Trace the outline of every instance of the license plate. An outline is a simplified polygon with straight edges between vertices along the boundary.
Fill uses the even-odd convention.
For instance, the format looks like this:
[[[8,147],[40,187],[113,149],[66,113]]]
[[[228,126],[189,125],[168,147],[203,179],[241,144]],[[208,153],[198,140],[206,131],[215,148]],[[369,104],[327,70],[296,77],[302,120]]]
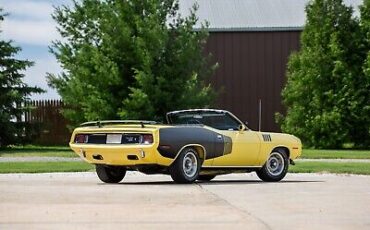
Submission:
[[[109,144],[121,144],[122,138],[122,134],[107,134],[106,143]]]

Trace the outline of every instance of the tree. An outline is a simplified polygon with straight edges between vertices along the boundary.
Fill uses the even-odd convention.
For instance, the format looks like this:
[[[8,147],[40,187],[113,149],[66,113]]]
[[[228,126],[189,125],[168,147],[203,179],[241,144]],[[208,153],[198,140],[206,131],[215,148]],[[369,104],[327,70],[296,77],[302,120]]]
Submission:
[[[363,49],[366,54],[366,58],[363,64],[363,73],[364,79],[362,87],[361,86],[362,92],[363,104],[364,106],[359,115],[363,118],[363,125],[362,132],[356,133],[358,135],[357,138],[359,141],[358,145],[363,145],[361,146],[365,148],[370,146],[370,1],[364,1],[364,5],[360,8],[361,14],[361,20],[360,25],[363,37]]]
[[[358,146],[368,135],[369,122],[363,117],[367,115],[364,108],[369,104],[365,95],[369,92],[363,87],[366,82],[361,66],[366,55],[361,47],[361,32],[358,20],[352,16],[353,12],[352,8],[343,4],[342,0],[316,0],[309,3],[306,8],[307,21],[301,37],[301,47],[300,51],[292,55],[289,59],[287,75],[288,79],[282,94],[287,110],[286,116],[279,115],[283,131],[289,132],[298,135],[307,146],[326,148],[342,148],[344,143],[352,143]]]
[[[196,7],[192,9],[190,15],[184,18],[177,13],[179,6],[177,1],[171,0],[122,1],[112,0],[83,0],[74,2],[73,7],[64,6],[56,9],[53,17],[59,24],[59,32],[65,39],[53,43],[51,50],[63,67],[64,71],[58,75],[48,74],[49,84],[56,89],[63,99],[65,103],[73,108],[64,111],[64,115],[75,124],[88,120],[109,119],[162,119],[165,112],[175,109],[210,106],[214,97],[214,92],[207,81],[216,65],[209,65],[209,57],[204,55],[203,47],[207,38],[206,25],[196,32],[193,27],[199,23],[195,15]]]
[[[24,133],[25,124],[20,123],[15,121],[20,118],[26,107],[19,107],[27,101],[32,93],[40,93],[44,91],[37,87],[30,87],[22,81],[24,76],[25,75],[21,72],[34,64],[27,60],[19,60],[14,57],[21,49],[12,45],[12,41],[6,41],[0,38],[0,111],[0,147],[2,147],[11,144],[19,143]],[[0,22],[4,20],[4,16],[0,7]]]

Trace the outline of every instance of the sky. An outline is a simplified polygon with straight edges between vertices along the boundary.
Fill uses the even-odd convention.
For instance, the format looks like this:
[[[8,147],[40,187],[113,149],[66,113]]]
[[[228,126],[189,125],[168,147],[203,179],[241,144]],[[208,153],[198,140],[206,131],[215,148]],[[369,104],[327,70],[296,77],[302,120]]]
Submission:
[[[0,25],[1,35],[0,39],[13,40],[13,45],[21,47],[21,51],[15,56],[20,59],[27,59],[34,62],[34,66],[28,68],[25,72],[24,82],[31,86],[39,86],[48,92],[41,94],[36,94],[31,96],[32,99],[59,99],[60,97],[55,90],[48,87],[47,82],[45,77],[47,72],[56,74],[61,72],[61,68],[54,56],[48,51],[52,41],[57,40],[61,38],[56,29],[57,23],[52,19],[51,15],[54,10],[54,6],[67,5],[71,4],[71,0],[0,0],[0,6],[4,12],[9,14]]]

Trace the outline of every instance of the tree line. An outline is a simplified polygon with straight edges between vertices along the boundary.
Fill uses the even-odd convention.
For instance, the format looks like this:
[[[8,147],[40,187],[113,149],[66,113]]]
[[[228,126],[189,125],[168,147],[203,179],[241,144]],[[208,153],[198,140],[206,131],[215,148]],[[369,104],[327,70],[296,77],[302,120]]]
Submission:
[[[287,73],[287,83],[282,93],[287,110],[286,115],[278,114],[278,119],[281,124],[282,130],[296,135],[302,139],[306,146],[320,148],[340,148],[344,147],[365,148],[370,148],[370,0],[365,0],[360,8],[360,17],[355,17],[353,8],[344,4],[342,0],[316,0],[310,2],[306,8],[306,23],[301,38],[301,46],[300,51],[290,56]]]

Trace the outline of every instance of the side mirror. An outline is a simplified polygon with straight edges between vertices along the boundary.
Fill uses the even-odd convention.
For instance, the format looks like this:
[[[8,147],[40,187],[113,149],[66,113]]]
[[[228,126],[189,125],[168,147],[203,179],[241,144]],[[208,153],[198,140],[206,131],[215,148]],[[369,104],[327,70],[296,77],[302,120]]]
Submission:
[[[244,125],[240,124],[238,128],[239,132],[240,131],[246,130],[245,129]]]
[[[245,126],[245,128],[244,126],[245,130],[250,130],[250,128],[248,126],[248,121],[246,121],[244,122]]]

